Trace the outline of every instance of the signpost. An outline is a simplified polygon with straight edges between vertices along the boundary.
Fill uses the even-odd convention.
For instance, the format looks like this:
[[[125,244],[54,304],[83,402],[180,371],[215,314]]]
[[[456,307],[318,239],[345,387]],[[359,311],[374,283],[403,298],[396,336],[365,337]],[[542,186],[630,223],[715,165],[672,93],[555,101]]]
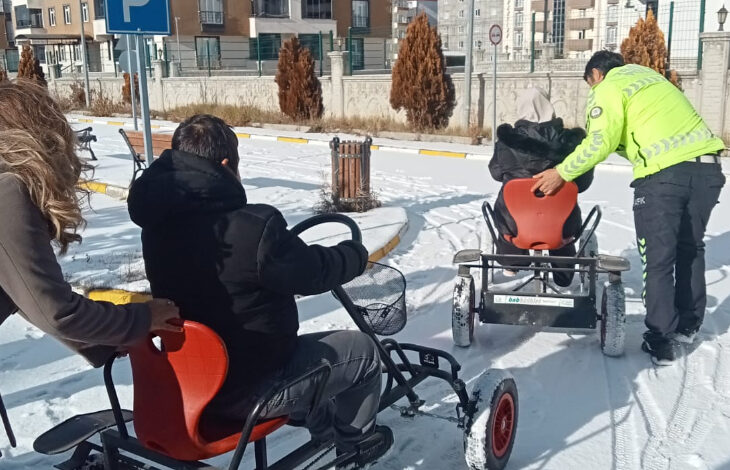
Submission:
[[[145,153],[149,165],[153,162],[153,152],[146,70],[146,48],[143,43],[145,35],[171,35],[170,26],[169,0],[107,0],[105,4],[106,10],[106,24],[108,33],[125,34],[132,34],[136,36],[136,51],[137,67],[139,75],[140,97],[144,130]],[[127,59],[127,66],[130,70],[130,83],[134,84],[134,78],[132,61],[133,57],[129,55]],[[134,101],[134,92],[132,87],[132,96]],[[127,53],[131,54],[129,47]]]
[[[493,73],[493,117],[492,140],[496,144],[497,115],[496,111],[497,101],[497,94],[496,90],[497,84],[497,66],[498,46],[502,40],[502,30],[500,26],[495,24],[490,27],[489,36],[490,41],[494,47],[493,51],[493,62],[494,66]]]

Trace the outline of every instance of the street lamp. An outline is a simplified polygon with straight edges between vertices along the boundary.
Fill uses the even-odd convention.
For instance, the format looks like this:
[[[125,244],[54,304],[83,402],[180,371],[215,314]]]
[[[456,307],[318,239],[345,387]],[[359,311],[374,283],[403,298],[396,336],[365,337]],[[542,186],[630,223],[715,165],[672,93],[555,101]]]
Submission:
[[[719,27],[718,31],[724,31],[724,27],[723,27],[727,17],[728,13],[728,12],[723,3],[723,5],[720,10],[717,11]]]
[[[180,39],[178,22],[181,18],[177,16],[175,18],[176,37],[177,45],[178,67],[179,70],[181,70],[181,58],[180,43]]]

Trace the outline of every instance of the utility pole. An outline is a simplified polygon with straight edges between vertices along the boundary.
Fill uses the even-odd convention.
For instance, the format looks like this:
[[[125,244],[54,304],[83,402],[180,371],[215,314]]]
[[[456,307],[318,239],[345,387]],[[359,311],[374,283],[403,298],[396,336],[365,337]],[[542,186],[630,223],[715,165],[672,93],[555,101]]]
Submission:
[[[82,2],[83,1],[79,0],[79,7],[81,30],[81,53],[83,57],[83,65],[85,77],[85,103],[87,108],[91,107],[90,106],[90,94],[89,75],[89,71],[87,51],[85,37],[84,22],[83,7]]]
[[[467,0],[467,44],[465,62],[464,91],[463,100],[464,98],[463,115],[463,123],[467,131],[470,126],[471,90],[472,67],[473,45],[474,17],[474,12],[475,0]]]

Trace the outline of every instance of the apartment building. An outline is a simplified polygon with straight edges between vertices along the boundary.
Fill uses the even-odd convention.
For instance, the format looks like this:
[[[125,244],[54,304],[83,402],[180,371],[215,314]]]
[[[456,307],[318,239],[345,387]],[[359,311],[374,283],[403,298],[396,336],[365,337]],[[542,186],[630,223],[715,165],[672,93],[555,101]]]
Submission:
[[[391,54],[392,60],[396,60],[401,41],[405,38],[408,26],[414,18],[423,13],[427,15],[430,25],[434,27],[438,26],[438,6],[439,2],[436,0],[394,0],[392,3],[393,14],[392,39],[392,50]]]
[[[17,67],[18,56],[17,51],[14,46],[14,28],[12,22],[12,7],[11,0],[0,0],[0,68],[6,70],[15,71]]]
[[[442,41],[445,56],[464,56],[467,49],[467,23],[468,15],[466,10],[468,2],[464,0],[440,0],[438,10],[438,28]],[[474,63],[478,66],[491,60],[489,52],[490,48],[488,35],[491,25],[496,24],[503,25],[506,8],[511,0],[506,1],[498,0],[474,0],[474,26],[473,37]]]
[[[114,36],[106,32],[104,0],[12,0],[12,18],[14,42],[18,49],[27,44],[33,48],[35,55],[44,67],[46,73],[49,73],[49,66],[58,64],[63,73],[80,72],[82,66],[80,41],[81,35],[81,22],[83,22],[89,60],[89,69],[93,72],[113,72],[115,67]]]
[[[260,64],[278,60],[278,53],[282,43],[292,36],[297,36],[302,43],[310,48],[316,60],[322,59],[320,49],[324,55],[335,45],[336,39],[352,35],[353,69],[366,68],[372,43],[376,45],[377,65],[384,62],[384,42],[390,39],[391,33],[390,0],[255,0],[243,2],[228,0],[176,0],[171,3],[172,36],[156,39],[157,47],[166,51],[166,57],[184,69],[255,69]]]

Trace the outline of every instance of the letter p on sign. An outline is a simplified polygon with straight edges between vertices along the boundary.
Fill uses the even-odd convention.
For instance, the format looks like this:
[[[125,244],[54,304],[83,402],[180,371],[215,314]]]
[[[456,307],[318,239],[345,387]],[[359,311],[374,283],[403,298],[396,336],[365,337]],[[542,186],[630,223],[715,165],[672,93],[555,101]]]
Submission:
[[[131,22],[131,13],[130,11],[131,7],[140,7],[144,6],[148,4],[150,0],[122,0],[123,10],[124,22],[127,23]]]

